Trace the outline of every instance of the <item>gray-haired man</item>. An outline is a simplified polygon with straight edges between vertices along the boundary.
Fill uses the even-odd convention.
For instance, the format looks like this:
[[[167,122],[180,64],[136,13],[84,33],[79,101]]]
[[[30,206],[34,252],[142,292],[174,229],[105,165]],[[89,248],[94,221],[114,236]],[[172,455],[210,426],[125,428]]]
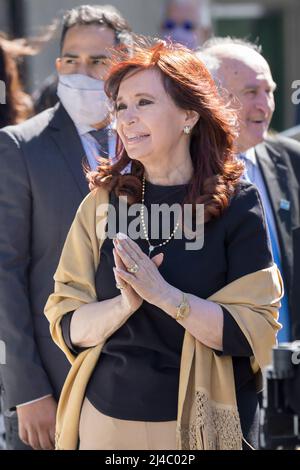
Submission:
[[[257,45],[240,39],[229,38],[214,38],[206,42],[198,55],[207,65],[219,87],[226,89],[232,99],[232,105],[237,108],[240,129],[238,138],[236,142],[237,152],[244,161],[246,170],[245,176],[258,187],[266,215],[274,259],[280,269],[283,276],[285,287],[285,294],[280,311],[280,321],[284,325],[278,336],[279,341],[287,341],[300,339],[300,292],[299,288],[300,280],[300,207],[299,198],[300,176],[300,146],[298,142],[278,136],[270,136],[268,131],[275,107],[274,92],[276,87],[268,64]]]

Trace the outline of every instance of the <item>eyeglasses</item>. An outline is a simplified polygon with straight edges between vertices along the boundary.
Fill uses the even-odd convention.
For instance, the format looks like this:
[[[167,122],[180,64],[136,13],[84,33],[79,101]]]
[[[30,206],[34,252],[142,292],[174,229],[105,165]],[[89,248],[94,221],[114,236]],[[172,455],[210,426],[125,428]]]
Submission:
[[[166,19],[162,25],[163,29],[173,30],[174,29],[178,26],[184,29],[184,30],[191,31],[196,29],[196,24],[188,20],[184,21],[181,23],[177,23],[174,21],[170,19]]]

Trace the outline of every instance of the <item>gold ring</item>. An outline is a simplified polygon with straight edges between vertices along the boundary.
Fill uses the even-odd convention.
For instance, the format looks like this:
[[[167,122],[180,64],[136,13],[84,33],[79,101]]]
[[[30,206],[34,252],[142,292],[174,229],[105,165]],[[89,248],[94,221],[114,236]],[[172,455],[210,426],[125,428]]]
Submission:
[[[121,284],[116,283],[116,288],[120,290],[124,289],[126,287],[121,285]]]
[[[127,269],[128,272],[134,274],[138,272],[139,268],[139,266],[135,263],[134,265],[128,268]]]

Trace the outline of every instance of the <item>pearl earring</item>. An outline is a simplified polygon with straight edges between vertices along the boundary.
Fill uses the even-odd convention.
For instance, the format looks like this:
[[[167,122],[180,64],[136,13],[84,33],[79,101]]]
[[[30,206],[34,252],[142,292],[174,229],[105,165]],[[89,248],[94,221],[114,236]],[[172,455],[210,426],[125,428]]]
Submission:
[[[184,126],[183,133],[187,135],[191,133],[191,127],[187,125],[188,126]]]

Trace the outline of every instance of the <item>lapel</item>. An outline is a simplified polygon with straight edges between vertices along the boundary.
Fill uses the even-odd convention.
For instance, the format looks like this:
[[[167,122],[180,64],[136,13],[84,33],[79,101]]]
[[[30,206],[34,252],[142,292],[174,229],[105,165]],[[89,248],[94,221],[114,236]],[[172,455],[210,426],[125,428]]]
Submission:
[[[85,153],[78,133],[71,119],[61,104],[59,102],[55,107],[53,116],[49,123],[49,128],[51,132],[51,136],[60,150],[60,155],[64,158],[78,188],[84,198],[89,192],[88,184],[85,177],[83,167],[83,163],[86,163]]]
[[[270,143],[264,142],[256,147],[255,150],[258,163],[263,176],[264,182],[267,189],[276,225],[282,260],[282,268],[284,275],[284,279],[287,284],[288,288],[291,287],[293,264],[292,220],[293,214],[298,208],[297,202],[295,199],[295,192],[293,192],[292,176],[293,174],[291,170],[284,150],[280,151]]]

